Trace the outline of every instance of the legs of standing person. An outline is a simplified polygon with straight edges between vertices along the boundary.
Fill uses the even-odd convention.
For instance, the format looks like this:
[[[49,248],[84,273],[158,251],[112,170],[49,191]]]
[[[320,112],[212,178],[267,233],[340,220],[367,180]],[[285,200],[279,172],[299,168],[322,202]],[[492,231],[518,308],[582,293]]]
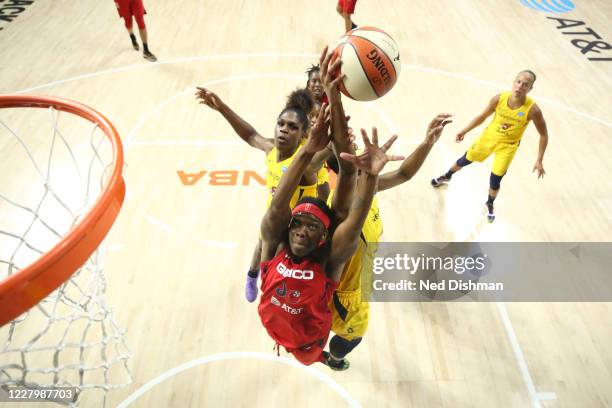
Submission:
[[[125,26],[129,34],[132,44],[133,48],[138,51],[139,49],[139,45],[133,31],[133,26],[132,17],[131,15],[129,16],[125,16],[123,17]]]
[[[494,201],[499,193],[501,181],[508,169],[518,148],[518,142],[509,144],[504,143],[497,146],[495,150],[495,157],[490,178],[488,196],[486,204],[487,210],[487,218],[489,222],[493,222],[495,219],[494,206]]]
[[[474,161],[482,162],[494,151],[495,145],[487,136],[486,134],[482,134],[472,145],[464,155],[459,158],[456,162],[452,164],[448,171],[440,176],[431,180],[431,185],[436,188],[449,183],[453,175],[464,167],[470,164]]]
[[[139,29],[139,33],[143,46],[143,57],[148,60],[152,62],[157,61],[156,56],[149,50],[148,43],[148,38],[146,26],[144,20],[144,14],[136,14],[135,17]]]

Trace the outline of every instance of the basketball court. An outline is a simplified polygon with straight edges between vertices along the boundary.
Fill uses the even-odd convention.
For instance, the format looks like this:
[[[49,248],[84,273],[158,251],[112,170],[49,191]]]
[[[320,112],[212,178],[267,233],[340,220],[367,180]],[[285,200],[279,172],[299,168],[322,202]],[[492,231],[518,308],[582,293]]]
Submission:
[[[306,84],[305,70],[317,62],[324,45],[333,45],[344,30],[333,1],[145,1],[150,46],[159,61],[151,64],[134,51],[112,1],[37,1],[8,11],[8,0],[0,3],[0,15],[14,13],[10,21],[0,20],[1,94],[50,95],[76,100],[101,112],[114,124],[123,142],[126,198],[106,241],[104,262],[106,301],[132,355],[128,363],[133,382],[108,393],[105,405],[113,407],[277,407],[612,407],[612,308],[609,303],[371,303],[370,326],[361,345],[350,354],[351,369],[336,373],[320,363],[306,368],[282,351],[277,359],[274,344],[259,321],[256,304],[244,300],[244,282],[266,201],[264,154],[241,141],[220,114],[195,101],[196,85],[211,89],[263,135],[272,138],[277,117],[291,91]],[[439,112],[455,115],[416,176],[407,183],[378,195],[384,229],[382,242],[606,242],[612,239],[612,163],[612,51],[600,44],[612,44],[612,5],[606,0],[573,0],[573,11],[549,13],[527,6],[541,1],[413,0],[358,0],[354,19],[357,24],[380,27],[394,37],[401,50],[402,70],[394,90],[370,104],[343,99],[354,129],[378,127],[381,140],[399,134],[392,153],[407,155],[423,140],[428,122]],[[462,144],[455,143],[455,134],[484,109],[491,96],[510,88],[515,75],[525,68],[538,74],[532,93],[548,124],[549,143],[543,163],[548,175],[540,181],[532,171],[537,154],[539,135],[530,124],[496,201],[497,220],[490,225],[482,215],[492,161],[470,166],[457,175],[446,190],[434,190],[428,182],[464,153],[483,127],[471,131]],[[28,196],[32,174],[13,172],[15,143],[0,139],[0,187]],[[96,388],[80,395],[80,407],[103,406],[103,393]],[[109,370],[108,384],[127,382],[127,369]],[[53,360],[48,354],[28,356],[28,365],[43,366]],[[40,117],[41,136],[51,132],[53,122]],[[581,53],[591,41],[599,41],[601,52]],[[585,23],[566,28],[552,17]],[[66,132],[75,140],[81,130],[68,123]],[[0,327],[0,341],[6,340],[8,326]],[[584,34],[590,27],[601,39]]]

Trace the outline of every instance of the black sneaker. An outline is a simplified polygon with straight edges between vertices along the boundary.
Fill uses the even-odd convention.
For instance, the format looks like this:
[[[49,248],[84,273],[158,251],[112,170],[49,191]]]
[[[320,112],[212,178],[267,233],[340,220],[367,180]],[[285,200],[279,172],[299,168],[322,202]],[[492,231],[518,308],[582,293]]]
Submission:
[[[132,45],[134,49],[134,50],[139,51],[140,47],[139,49],[139,44],[137,42],[133,42]]]
[[[449,183],[451,179],[445,175],[442,175],[437,178],[433,178],[431,181],[431,185],[435,188],[437,188],[443,185],[445,185]]]
[[[486,204],[487,218],[487,219],[489,223],[493,223],[495,219],[494,207],[493,204]]]
[[[149,61],[153,62],[157,61],[157,57],[149,51],[144,51],[143,53],[143,57]]]
[[[348,360],[347,359],[343,359],[339,361],[337,361],[331,358],[330,353],[326,351],[323,351],[324,360],[323,363],[330,368],[335,371],[343,371],[347,370],[350,366],[350,364]]]

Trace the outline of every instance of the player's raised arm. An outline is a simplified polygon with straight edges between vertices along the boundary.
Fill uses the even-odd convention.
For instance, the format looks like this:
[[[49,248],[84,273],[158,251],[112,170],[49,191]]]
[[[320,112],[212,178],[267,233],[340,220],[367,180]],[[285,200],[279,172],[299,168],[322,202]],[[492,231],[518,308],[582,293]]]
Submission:
[[[494,113],[499,100],[500,95],[498,93],[490,100],[484,111],[477,116],[465,127],[461,131],[457,133],[456,138],[456,142],[461,142],[464,138],[467,133],[481,124],[485,121],[487,117]]]
[[[205,88],[197,87],[196,98],[200,104],[206,105],[212,109],[218,111],[232,127],[239,137],[251,146],[263,151],[267,154],[273,149],[274,145],[273,139],[267,139],[260,135],[254,128],[227,105],[223,102],[221,98],[211,91]]]
[[[304,145],[297,154],[291,164],[283,175],[269,207],[264,216],[261,225],[262,247],[262,262],[269,260],[273,257],[291,218],[290,200],[299,183],[301,178],[315,153],[325,148],[329,141],[328,129],[330,122],[329,107],[323,106],[315,124],[310,131],[308,139]]]
[[[443,130],[445,125],[452,122],[450,114],[443,113],[436,116],[429,124],[426,133],[425,140],[415,149],[411,155],[404,160],[398,169],[382,174],[379,178],[377,191],[383,191],[401,184],[411,179],[416,174],[427,157],[432,147],[439,139]]]
[[[377,129],[373,127],[371,143],[365,130],[361,130],[365,148],[364,154],[358,155],[342,153],[342,158],[352,163],[361,171],[348,215],[337,227],[332,238],[332,243],[328,266],[329,275],[334,281],[339,281],[345,263],[355,252],[363,225],[371,206],[373,197],[375,193],[378,179],[378,175],[388,161],[403,160],[403,156],[387,155],[387,151],[397,138],[394,134],[383,146],[379,147]],[[338,190],[335,194],[342,194]]]
[[[332,61],[332,54],[327,54],[327,46],[320,57],[321,77],[322,82],[330,103],[331,114],[332,142],[333,148],[338,159],[339,169],[338,176],[338,180],[332,203],[332,207],[339,223],[347,217],[355,186],[356,174],[355,165],[351,162],[346,160],[341,157],[341,153],[354,154],[353,143],[349,140],[348,133],[348,127],[345,113],[342,104],[338,84],[342,79],[342,75],[334,75],[340,68],[342,61],[338,59]]]

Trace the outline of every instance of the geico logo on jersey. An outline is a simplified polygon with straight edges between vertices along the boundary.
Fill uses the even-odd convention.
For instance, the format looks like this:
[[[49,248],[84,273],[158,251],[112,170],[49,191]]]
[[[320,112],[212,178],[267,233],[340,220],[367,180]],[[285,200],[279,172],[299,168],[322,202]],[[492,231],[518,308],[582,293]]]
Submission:
[[[282,262],[277,265],[277,269],[278,273],[285,277],[290,277],[301,280],[312,280],[314,277],[314,272],[311,270],[307,270],[293,269],[287,268]]]

